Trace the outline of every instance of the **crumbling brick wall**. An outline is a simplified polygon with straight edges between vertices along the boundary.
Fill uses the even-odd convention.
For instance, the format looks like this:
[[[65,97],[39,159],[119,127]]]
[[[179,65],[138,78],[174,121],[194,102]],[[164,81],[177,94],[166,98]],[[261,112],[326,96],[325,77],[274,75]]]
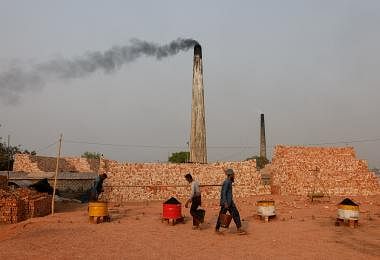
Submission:
[[[272,173],[272,189],[282,194],[288,194],[307,195],[313,192],[321,193],[325,192],[330,195],[368,195],[380,193],[380,185],[374,174],[369,171],[366,161],[356,159],[354,147],[313,147],[285,146],[277,145],[274,150],[272,163],[269,167]]]

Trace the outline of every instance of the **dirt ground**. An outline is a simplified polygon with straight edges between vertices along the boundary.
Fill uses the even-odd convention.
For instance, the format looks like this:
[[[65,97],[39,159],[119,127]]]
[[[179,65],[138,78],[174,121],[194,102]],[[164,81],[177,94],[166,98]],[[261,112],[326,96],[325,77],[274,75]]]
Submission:
[[[12,225],[0,225],[0,259],[172,259],[370,259],[380,259],[380,196],[350,197],[356,202],[360,202],[360,219],[358,228],[334,225],[337,211],[336,204],[344,198],[332,198],[328,201],[311,202],[304,198],[299,197],[269,196],[265,197],[259,196],[236,201],[247,235],[237,235],[235,226],[232,222],[230,229],[223,229],[222,235],[214,234],[214,227],[218,212],[218,202],[204,200],[203,205],[206,210],[206,218],[201,230],[192,230],[192,224],[188,208],[183,208],[182,212],[185,216],[186,224],[177,224],[173,226],[161,221],[162,207],[161,202],[129,203],[121,206],[117,205],[110,206],[111,223],[88,224],[87,204],[59,203],[56,215],[36,218]],[[273,198],[276,203],[277,217],[267,223],[255,217],[257,200]]]

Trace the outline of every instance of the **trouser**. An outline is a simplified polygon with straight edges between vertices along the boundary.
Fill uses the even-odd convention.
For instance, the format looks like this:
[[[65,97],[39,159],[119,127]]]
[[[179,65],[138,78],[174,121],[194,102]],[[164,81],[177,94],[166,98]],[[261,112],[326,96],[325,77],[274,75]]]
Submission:
[[[226,208],[223,206],[222,205],[219,214],[220,217],[220,214],[226,214],[227,212],[228,211],[231,215],[235,223],[237,228],[239,229],[241,227],[241,223],[240,216],[239,212],[234,203],[233,201],[231,205],[229,208]],[[215,229],[218,231],[221,225],[219,216],[217,222]]]
[[[99,194],[98,193],[96,189],[92,188],[91,190],[90,188],[89,195],[89,201],[94,201],[92,202],[98,201]]]
[[[198,206],[201,206],[201,196],[199,195],[200,196],[195,196],[192,198],[192,202],[190,210],[190,214],[192,215],[193,219],[193,226],[199,226],[200,222],[200,217],[197,210]]]

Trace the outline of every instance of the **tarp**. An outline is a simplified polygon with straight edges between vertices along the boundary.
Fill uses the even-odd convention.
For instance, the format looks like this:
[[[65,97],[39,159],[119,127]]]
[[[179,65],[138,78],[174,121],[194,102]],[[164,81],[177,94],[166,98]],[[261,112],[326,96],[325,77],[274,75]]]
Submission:
[[[180,204],[182,203],[175,198],[176,197],[171,197],[171,198],[164,202],[164,204]]]
[[[39,192],[44,192],[49,194],[53,194],[53,188],[49,183],[47,178],[43,178],[45,179],[40,180],[33,184],[28,187],[35,189]]]
[[[360,206],[354,202],[350,199],[349,198],[345,198],[345,199],[341,201],[338,205],[347,205],[356,206]]]

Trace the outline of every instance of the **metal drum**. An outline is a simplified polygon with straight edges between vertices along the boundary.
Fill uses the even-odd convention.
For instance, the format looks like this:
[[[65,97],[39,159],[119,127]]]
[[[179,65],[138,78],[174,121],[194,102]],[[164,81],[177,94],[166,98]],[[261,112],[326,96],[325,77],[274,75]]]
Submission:
[[[338,207],[338,218],[343,219],[359,219],[359,206],[351,205],[345,205],[339,204]]]
[[[89,209],[88,211],[89,217],[101,217],[108,216],[108,207],[106,202],[89,202]]]
[[[179,202],[176,198],[172,197],[163,203],[162,222],[164,221],[171,222],[172,226],[173,225],[178,222],[180,222],[184,223],[184,218],[182,215],[181,211],[182,207],[181,202]]]
[[[173,197],[163,203],[163,212],[162,217],[165,219],[177,219],[182,217],[181,210],[182,207],[180,202],[176,199]]]
[[[275,202],[272,200],[262,200],[256,202],[257,208],[257,213],[259,216],[266,217],[274,216],[276,215],[275,208]]]
[[[349,226],[353,226],[354,228],[359,226],[358,222],[359,220],[359,205],[355,203],[355,202],[348,198],[345,198],[344,200],[340,202],[337,206],[338,210],[337,211],[337,218],[335,224],[337,226],[338,226],[342,223],[348,224]]]

